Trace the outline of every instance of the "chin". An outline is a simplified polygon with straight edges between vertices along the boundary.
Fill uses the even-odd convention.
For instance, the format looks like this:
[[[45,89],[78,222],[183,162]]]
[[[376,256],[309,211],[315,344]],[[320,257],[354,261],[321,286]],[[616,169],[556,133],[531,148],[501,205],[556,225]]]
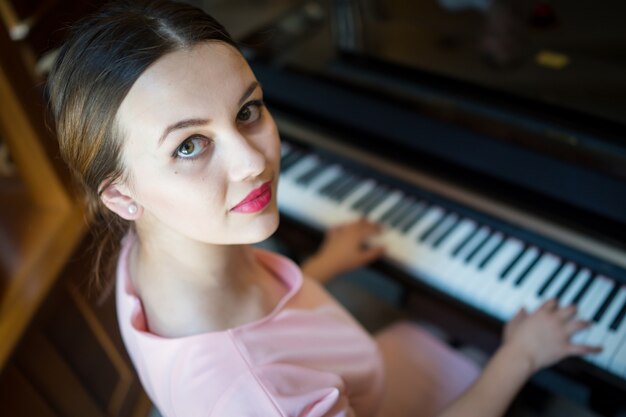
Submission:
[[[267,239],[273,235],[276,231],[278,229],[280,216],[277,209],[273,209],[271,213],[268,213],[258,219],[258,224],[254,226],[254,231],[252,236],[248,234],[249,238],[246,243],[252,244],[261,242]]]
[[[274,234],[278,228],[280,222],[280,218],[279,213],[277,209],[275,209],[272,214],[271,219],[266,219],[269,220],[265,226],[266,226],[264,236],[261,240],[264,240],[268,238]]]

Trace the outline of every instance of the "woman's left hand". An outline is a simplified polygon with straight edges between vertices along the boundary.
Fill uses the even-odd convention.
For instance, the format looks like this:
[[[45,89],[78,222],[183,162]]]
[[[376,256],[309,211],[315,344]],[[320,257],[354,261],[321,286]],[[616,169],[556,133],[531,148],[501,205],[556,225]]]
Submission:
[[[333,278],[337,275],[368,264],[377,259],[384,253],[384,247],[367,245],[368,240],[380,232],[380,226],[365,219],[361,219],[354,222],[336,226],[327,230],[324,240],[317,252],[302,264],[302,269],[305,275],[311,276],[321,282],[326,282]]]

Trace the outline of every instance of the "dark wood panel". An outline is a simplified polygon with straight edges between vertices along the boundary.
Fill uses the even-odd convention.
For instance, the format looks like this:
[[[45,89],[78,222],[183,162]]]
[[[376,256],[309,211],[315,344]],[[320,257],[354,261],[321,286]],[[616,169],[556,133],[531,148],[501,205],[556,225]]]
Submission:
[[[45,336],[37,330],[28,334],[17,352],[17,364],[31,383],[37,388],[63,417],[105,417],[105,413],[94,400],[92,395],[74,373],[69,365]]]
[[[18,370],[16,366],[12,365],[3,371],[0,381],[0,403],[2,406],[2,414],[6,416],[17,417],[58,417],[47,402],[41,396],[24,375]]]

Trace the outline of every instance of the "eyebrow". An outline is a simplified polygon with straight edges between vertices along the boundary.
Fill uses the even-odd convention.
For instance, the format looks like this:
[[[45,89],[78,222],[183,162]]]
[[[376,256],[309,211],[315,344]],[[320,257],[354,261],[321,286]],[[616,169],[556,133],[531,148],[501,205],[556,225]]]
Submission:
[[[167,127],[158,141],[158,147],[162,144],[167,136],[171,133],[176,130],[205,125],[211,122],[211,119],[192,118],[179,121]],[[254,91],[260,85],[258,81],[253,81],[248,87],[243,94],[239,100],[238,104],[239,108],[244,102]]]

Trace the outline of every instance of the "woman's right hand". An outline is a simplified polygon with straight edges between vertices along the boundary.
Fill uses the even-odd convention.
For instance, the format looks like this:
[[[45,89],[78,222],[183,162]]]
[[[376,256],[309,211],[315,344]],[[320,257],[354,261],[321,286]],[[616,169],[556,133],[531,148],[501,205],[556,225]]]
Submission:
[[[576,318],[576,305],[559,307],[557,300],[552,299],[547,301],[532,313],[527,313],[524,309],[520,310],[512,320],[505,326],[503,347],[514,350],[521,358],[529,361],[531,372],[535,372],[542,368],[553,364],[568,356],[601,352],[602,348],[598,346],[572,344],[571,339],[574,334],[590,326],[589,322]]]

